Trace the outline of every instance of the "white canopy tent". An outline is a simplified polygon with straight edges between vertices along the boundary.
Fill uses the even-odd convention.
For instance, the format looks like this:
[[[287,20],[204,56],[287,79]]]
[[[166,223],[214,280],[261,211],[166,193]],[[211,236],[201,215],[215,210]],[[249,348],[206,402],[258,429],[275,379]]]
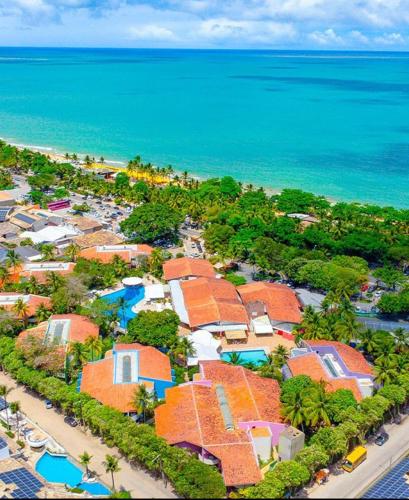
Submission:
[[[218,360],[220,359],[221,342],[215,339],[209,331],[205,330],[197,330],[189,335],[188,338],[191,342],[193,346],[194,350],[194,355],[188,358],[188,366],[193,366],[197,365],[199,361]]]

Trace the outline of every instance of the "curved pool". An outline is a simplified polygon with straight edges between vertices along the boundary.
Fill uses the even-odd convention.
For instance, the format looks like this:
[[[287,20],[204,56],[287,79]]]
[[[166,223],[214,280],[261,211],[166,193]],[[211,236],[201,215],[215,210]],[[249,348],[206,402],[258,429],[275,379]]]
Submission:
[[[35,469],[46,481],[50,482],[67,484],[71,487],[77,487],[88,492],[93,495],[100,496],[110,495],[110,490],[100,483],[97,482],[91,483],[82,482],[83,471],[78,467],[67,457],[55,456],[45,452],[36,463]]]
[[[101,299],[110,304],[116,303],[120,299],[124,299],[124,306],[118,312],[120,324],[121,328],[126,328],[128,323],[131,319],[135,318],[137,314],[132,311],[132,307],[138,303],[144,298],[145,294],[145,288],[142,286],[128,286],[112,293],[101,296]]]

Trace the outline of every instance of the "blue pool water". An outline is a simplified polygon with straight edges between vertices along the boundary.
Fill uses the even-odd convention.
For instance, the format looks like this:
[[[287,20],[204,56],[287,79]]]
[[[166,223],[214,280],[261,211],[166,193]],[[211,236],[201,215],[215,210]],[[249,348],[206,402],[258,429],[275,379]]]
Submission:
[[[119,310],[120,327],[126,328],[129,321],[137,316],[132,310],[132,307],[143,299],[145,294],[143,286],[132,287],[127,287],[101,297],[103,300],[110,304],[117,302],[120,298],[124,298],[126,302],[124,308]]]
[[[99,483],[83,483],[82,481],[83,471],[67,458],[65,457],[61,457],[53,456],[46,452],[38,461],[35,468],[37,472],[49,482],[62,483],[67,484],[72,487],[77,487],[87,491],[93,495],[109,495],[110,491],[106,487]]]
[[[263,363],[268,359],[263,349],[259,349],[257,350],[250,350],[236,351],[240,356],[241,363],[246,363],[250,362],[259,365]],[[229,362],[230,355],[233,352],[223,352],[221,355],[221,359],[225,361]]]

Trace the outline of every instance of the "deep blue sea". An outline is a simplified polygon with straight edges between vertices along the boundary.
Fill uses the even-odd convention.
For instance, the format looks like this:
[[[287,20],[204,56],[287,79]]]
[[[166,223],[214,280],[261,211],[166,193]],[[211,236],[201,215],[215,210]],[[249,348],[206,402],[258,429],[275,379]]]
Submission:
[[[288,52],[284,51],[236,51],[0,48],[0,136],[15,142],[54,148],[61,152],[89,153],[118,161],[125,161],[137,154],[157,165],[172,164],[173,168],[206,177],[230,174],[242,181],[271,188],[298,187],[338,199],[374,202],[409,208],[409,53]]]

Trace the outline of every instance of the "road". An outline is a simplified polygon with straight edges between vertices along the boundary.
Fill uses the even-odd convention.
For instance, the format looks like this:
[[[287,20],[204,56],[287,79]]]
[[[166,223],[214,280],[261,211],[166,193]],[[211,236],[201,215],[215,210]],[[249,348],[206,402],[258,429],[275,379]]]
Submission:
[[[405,418],[400,425],[385,425],[385,430],[390,436],[389,440],[381,447],[372,444],[368,446],[368,455],[367,460],[360,465],[356,470],[351,473],[345,472],[337,476],[332,475],[327,483],[321,486],[316,486],[308,492],[308,498],[360,498],[369,487],[373,483],[385,472],[409,451],[409,418]]]
[[[37,424],[55,439],[58,443],[62,445],[73,458],[78,459],[79,455],[86,451],[92,455],[91,470],[95,471],[104,483],[110,486],[111,482],[110,476],[106,474],[102,464],[107,454],[118,455],[117,449],[106,446],[96,437],[77,428],[73,428],[64,423],[63,416],[53,410],[46,410],[43,400],[26,392],[24,386],[17,386],[15,382],[11,377],[0,371],[0,384],[4,384],[13,389],[8,396],[8,401],[20,401],[22,410],[31,420]],[[176,498],[170,487],[166,488],[162,482],[155,479],[143,471],[134,468],[125,460],[121,458],[119,462],[121,470],[114,476],[117,489],[121,487],[131,492],[132,498]]]

